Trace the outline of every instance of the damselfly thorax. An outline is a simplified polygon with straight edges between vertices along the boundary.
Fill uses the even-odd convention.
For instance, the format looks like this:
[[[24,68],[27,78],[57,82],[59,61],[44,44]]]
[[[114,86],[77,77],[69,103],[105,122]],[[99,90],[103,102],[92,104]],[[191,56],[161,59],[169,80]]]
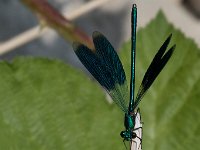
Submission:
[[[127,141],[131,141],[131,140],[136,138],[137,137],[142,138],[138,136],[141,136],[136,134],[138,133],[135,133],[136,130],[141,129],[142,129],[142,125],[140,113],[139,109],[138,107],[137,112],[133,112],[129,114],[125,113],[124,121],[124,125],[126,130],[121,132],[120,134],[122,138],[125,138],[123,139]]]
[[[125,114],[124,127],[125,125],[126,130],[121,132],[121,136],[124,140],[122,141],[126,142],[124,141],[129,141],[130,143],[131,150],[141,150],[142,148],[142,128],[143,122],[141,121],[141,117],[139,107],[136,112],[131,113],[128,115],[129,114]]]

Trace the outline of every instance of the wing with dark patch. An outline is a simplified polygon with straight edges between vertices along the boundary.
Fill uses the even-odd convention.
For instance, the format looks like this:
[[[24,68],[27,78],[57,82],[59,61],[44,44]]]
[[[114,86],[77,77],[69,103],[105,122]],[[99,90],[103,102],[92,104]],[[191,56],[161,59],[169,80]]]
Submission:
[[[173,45],[165,54],[165,52],[167,48],[169,43],[172,36],[172,33],[166,40],[161,47],[155,56],[149,67],[146,72],[143,79],[137,95],[135,102],[134,108],[136,108],[139,103],[141,100],[141,99],[152,84],[158,75],[164,67],[170,58],[175,48],[175,45]]]
[[[95,52],[93,52],[88,48],[84,45],[79,43],[74,43],[73,46],[74,49],[76,54],[80,60],[87,69],[101,85],[105,88],[112,98],[117,105],[125,112],[127,112],[127,106],[126,99],[127,101],[128,90],[126,80],[126,78],[123,67],[119,58],[117,54],[114,49],[110,43],[102,34],[98,32],[94,32],[93,35],[93,40],[95,47]]]

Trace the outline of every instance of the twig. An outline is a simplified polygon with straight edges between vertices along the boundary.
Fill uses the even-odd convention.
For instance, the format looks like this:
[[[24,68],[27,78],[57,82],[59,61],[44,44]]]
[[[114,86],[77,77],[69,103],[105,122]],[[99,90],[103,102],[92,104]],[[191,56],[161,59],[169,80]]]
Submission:
[[[43,33],[48,30],[47,29],[46,27],[44,31],[43,29],[43,32],[40,32],[39,27],[40,26],[37,26],[24,32],[10,39],[5,42],[0,44],[0,55],[7,53],[23,45],[28,43],[29,42],[30,42],[39,37],[40,37],[40,33],[42,34]]]
[[[32,28],[10,39],[5,42],[0,44],[0,55],[4,54],[13,50],[36,39],[50,30],[51,29],[47,27],[45,28],[41,31],[41,29],[39,25],[37,26]],[[94,0],[80,7],[76,10],[73,12],[69,13],[65,16],[70,20],[72,20],[77,18],[84,14],[97,8],[109,1],[111,0]]]

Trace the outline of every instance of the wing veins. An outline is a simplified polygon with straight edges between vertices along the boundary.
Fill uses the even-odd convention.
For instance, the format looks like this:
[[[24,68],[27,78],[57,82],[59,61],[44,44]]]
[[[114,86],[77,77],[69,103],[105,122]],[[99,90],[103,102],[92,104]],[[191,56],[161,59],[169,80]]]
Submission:
[[[126,101],[128,93],[127,92],[128,90],[126,81],[126,77],[120,60],[117,54],[112,46],[109,42],[103,35],[98,32],[94,32],[93,35],[93,40],[95,47],[96,50],[97,51],[93,52],[88,48],[84,45],[79,43],[75,43],[74,42],[73,47],[77,56],[80,60],[82,63],[93,76],[106,90],[112,98],[117,105],[119,106],[122,111],[127,112],[128,108],[125,101]]]

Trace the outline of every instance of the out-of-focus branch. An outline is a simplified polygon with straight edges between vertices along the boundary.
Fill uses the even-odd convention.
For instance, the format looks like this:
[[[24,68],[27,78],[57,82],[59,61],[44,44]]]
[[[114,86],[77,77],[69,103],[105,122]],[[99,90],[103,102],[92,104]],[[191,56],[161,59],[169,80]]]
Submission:
[[[89,36],[79,28],[77,27],[70,21],[63,16],[53,7],[45,0],[21,0],[23,3],[41,18],[41,20],[40,21],[46,25],[54,29],[65,39],[71,42],[76,41],[83,43],[89,47],[89,48],[93,49],[93,44]]]
[[[40,31],[40,27],[38,26],[35,27],[30,29],[22,33],[21,33],[18,35],[4,42],[1,42],[0,45],[0,55],[2,55],[11,51],[31,41],[32,41],[40,36],[40,34],[45,33],[43,32],[47,31],[47,28],[42,31]]]
[[[41,31],[39,26],[35,26],[37,27],[34,27],[13,37],[12,38],[7,40],[8,41],[2,42],[0,44],[0,55],[7,53],[19,47],[32,41],[37,38],[38,38],[42,35],[46,33],[51,29],[47,27],[42,30]],[[65,13],[68,19],[71,20],[72,20],[79,17],[84,14],[99,7],[104,4],[112,0],[93,0],[81,6],[77,9],[68,13],[67,12]]]

